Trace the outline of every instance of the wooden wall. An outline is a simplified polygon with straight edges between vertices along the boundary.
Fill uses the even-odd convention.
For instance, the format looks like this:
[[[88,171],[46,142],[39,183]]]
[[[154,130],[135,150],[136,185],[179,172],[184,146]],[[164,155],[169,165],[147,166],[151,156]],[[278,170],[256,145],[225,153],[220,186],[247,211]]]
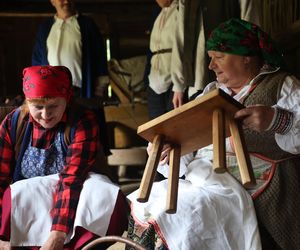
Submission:
[[[49,0],[0,0],[0,96],[15,95],[21,92],[21,85],[22,69],[31,64],[31,53],[37,28],[40,22],[45,18],[54,14],[54,9],[51,5]],[[104,37],[111,39],[111,56],[118,59],[128,58],[133,56],[146,54],[149,44],[149,36],[148,29],[150,25],[153,11],[157,8],[156,0],[77,0],[77,8],[83,13],[92,16],[98,25]],[[299,64],[300,56],[300,19],[288,27],[283,30],[276,35],[275,39],[278,40],[284,50],[286,60],[290,70],[300,78],[300,68]],[[266,20],[264,13],[267,11],[261,7],[261,15],[265,23],[273,23],[271,17]]]
[[[31,65],[31,54],[38,26],[42,20],[54,14],[54,9],[48,0],[36,1],[17,1],[0,1],[0,96],[9,96],[21,93],[22,71],[23,68]],[[104,37],[111,39],[111,57],[121,59],[146,54],[149,44],[149,36],[148,29],[150,25],[153,11],[158,6],[154,0],[106,0],[83,1],[77,1],[77,8],[82,13],[92,16],[96,22]]]

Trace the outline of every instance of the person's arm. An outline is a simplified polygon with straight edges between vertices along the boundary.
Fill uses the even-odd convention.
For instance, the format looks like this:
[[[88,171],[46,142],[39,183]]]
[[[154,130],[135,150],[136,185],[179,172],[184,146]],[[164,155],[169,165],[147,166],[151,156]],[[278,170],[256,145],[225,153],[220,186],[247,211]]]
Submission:
[[[287,76],[281,90],[280,97],[275,107],[280,109],[284,112],[287,119],[286,121],[283,120],[278,122],[282,122],[282,131],[275,134],[275,138],[278,146],[284,150],[293,154],[300,154],[300,101],[299,103],[300,97],[300,80],[292,76]],[[280,110],[277,114],[279,115]]]
[[[66,234],[66,233],[58,231],[51,231],[49,236],[47,240],[44,245],[39,249],[42,250],[63,250],[65,240],[67,235]]]
[[[164,144],[160,159],[160,161],[157,168],[157,172],[158,172],[164,176],[164,177],[168,178],[169,172],[169,167],[168,162],[169,164],[169,158],[170,150],[172,149],[170,144],[166,143],[167,144]],[[194,159],[193,153],[192,153],[181,156],[180,161],[179,177],[181,177],[186,173],[188,164]],[[147,147],[147,151],[148,155],[150,155],[153,149],[153,147],[152,143],[149,142]]]
[[[12,172],[14,161],[14,150],[10,136],[10,129],[11,113],[3,120],[0,126],[0,221],[1,223],[2,207],[2,200],[3,194],[4,192],[11,182],[12,178]]]
[[[278,145],[283,150],[295,154],[300,154],[300,105],[299,101],[300,95],[300,81],[294,77],[287,76],[281,90],[280,97],[276,105],[272,107],[259,105],[251,106],[241,110],[236,113],[235,118],[239,119],[243,119],[243,126],[250,129],[260,132],[261,131],[270,130],[275,132],[275,139]]]
[[[32,64],[33,66],[38,65],[48,65],[49,63],[47,58],[47,54],[46,41],[52,25],[53,24],[53,20],[51,18],[40,25],[37,32],[35,40],[35,42],[32,53]]]
[[[173,89],[172,89],[174,93],[173,98],[173,102],[174,108],[181,106],[183,103],[183,94],[186,88],[183,75],[183,55],[182,57],[184,46],[184,0],[179,0],[179,8],[178,12],[177,25],[174,36],[174,41],[172,49],[171,70],[171,77],[173,85]]]
[[[97,152],[100,150],[99,135],[99,130],[95,115],[91,112],[87,112],[76,125],[76,131],[70,145],[68,147],[65,166],[59,175],[59,180],[57,188],[57,194],[55,198],[55,203],[52,213],[53,219],[51,231],[59,231],[67,234],[73,225],[78,202],[83,183],[86,178],[88,173],[95,162]]]

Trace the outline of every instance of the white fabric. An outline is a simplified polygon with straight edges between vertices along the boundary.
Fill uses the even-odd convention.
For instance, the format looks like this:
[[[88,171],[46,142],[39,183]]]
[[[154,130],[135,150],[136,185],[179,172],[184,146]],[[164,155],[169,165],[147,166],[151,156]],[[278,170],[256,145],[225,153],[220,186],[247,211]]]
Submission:
[[[150,43],[150,51],[155,52],[164,49],[172,49],[174,41],[174,34],[177,23],[178,4],[178,0],[173,0],[172,4],[168,7],[163,8],[158,16],[155,21],[151,32]],[[164,53],[154,54],[151,59],[151,66],[149,76],[149,84],[152,89],[158,94],[166,92],[172,83],[171,80],[171,59],[172,53]]]
[[[37,177],[19,181],[11,185],[12,202],[11,215],[11,242],[12,246],[41,246],[48,238],[52,223],[50,212],[53,206],[53,195],[58,179],[58,174],[42,177]],[[74,235],[76,226],[80,226],[97,235],[102,236],[106,234],[117,197],[120,188],[115,185],[105,176],[93,173],[89,173],[89,175],[83,186],[78,204],[73,230],[68,235],[65,243],[69,242]]]
[[[211,162],[203,159],[196,159],[188,165],[188,170],[186,174],[186,180],[179,180],[179,186],[177,208],[176,214],[169,214],[165,213],[165,208],[167,184],[167,180],[159,182],[153,184],[152,190],[148,202],[144,203],[140,203],[136,202],[137,190],[128,196],[132,203],[132,213],[136,220],[141,223],[145,223],[155,220],[169,248],[173,250],[188,250],[199,249],[203,250],[228,249],[234,250],[253,249],[261,249],[260,239],[257,222],[252,200],[250,196],[228,173],[220,174],[215,174],[212,168]]]
[[[77,15],[75,15],[70,17],[65,20],[59,18],[55,15],[55,21],[51,28],[49,35],[47,39],[47,47],[48,53],[47,55],[49,64],[55,66],[61,65],[69,68],[72,74],[73,85],[77,87],[81,88],[82,84],[82,75],[81,71],[82,61],[82,44],[80,28],[77,19]]]

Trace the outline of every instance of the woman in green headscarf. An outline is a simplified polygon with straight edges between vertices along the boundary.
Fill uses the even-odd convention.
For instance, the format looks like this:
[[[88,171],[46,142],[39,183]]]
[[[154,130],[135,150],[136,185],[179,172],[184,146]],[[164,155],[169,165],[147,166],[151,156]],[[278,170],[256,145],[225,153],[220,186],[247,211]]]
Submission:
[[[164,213],[164,206],[166,186],[166,180],[154,184],[148,203],[143,204],[136,202],[137,193],[130,194],[129,198],[132,202],[132,213],[135,223],[131,220],[129,235],[136,240],[138,235],[143,239],[154,231],[169,249],[262,249],[296,249],[300,243],[300,222],[298,214],[300,207],[300,196],[292,192],[299,190],[300,176],[300,168],[296,166],[299,161],[300,147],[300,81],[283,70],[284,64],[282,55],[269,36],[254,24],[238,19],[231,19],[219,25],[212,33],[207,42],[207,50],[210,60],[209,69],[214,71],[217,80],[207,85],[202,95],[206,94],[212,90],[219,88],[247,107],[235,113],[235,118],[241,120],[244,130],[245,138],[257,182],[257,186],[249,192],[240,186],[235,180],[240,178],[238,174],[234,146],[226,138],[226,155],[229,174],[215,174],[212,170],[212,145],[201,149],[194,154],[186,155],[181,157],[180,176],[185,176],[184,180],[180,180],[177,209],[177,214],[169,215]],[[168,165],[160,164],[157,170],[168,178]],[[168,162],[168,156],[161,162]]]

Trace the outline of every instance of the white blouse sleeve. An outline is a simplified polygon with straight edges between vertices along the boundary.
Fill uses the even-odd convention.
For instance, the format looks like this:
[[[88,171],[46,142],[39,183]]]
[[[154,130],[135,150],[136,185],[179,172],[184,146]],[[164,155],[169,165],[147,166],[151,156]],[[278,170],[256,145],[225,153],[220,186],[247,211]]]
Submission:
[[[171,61],[171,76],[173,84],[173,91],[176,92],[184,92],[184,91],[186,87],[184,83],[183,70],[183,66],[182,59],[183,61],[184,37],[184,0],[179,0],[178,4],[178,10],[177,23],[174,36],[174,41],[172,50]]]
[[[279,147],[285,151],[289,152],[293,154],[300,154],[300,80],[295,77],[291,76],[287,76],[284,82],[281,90],[280,97],[275,107],[278,106],[278,107],[289,111],[293,113],[293,123],[291,129],[287,133],[283,134],[275,134],[275,139]]]

